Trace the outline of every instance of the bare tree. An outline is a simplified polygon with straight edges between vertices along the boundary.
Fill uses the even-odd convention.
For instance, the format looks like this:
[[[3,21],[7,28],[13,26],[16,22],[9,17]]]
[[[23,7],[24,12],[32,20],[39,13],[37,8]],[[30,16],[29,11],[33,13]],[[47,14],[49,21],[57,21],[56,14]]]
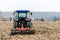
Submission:
[[[9,20],[12,21],[12,17],[9,17]]]
[[[37,18],[33,20],[38,21],[41,20]]]
[[[45,21],[42,17],[40,20],[41,21]]]
[[[54,16],[53,18],[52,16],[53,21],[55,21],[60,20],[58,17]]]
[[[0,10],[0,21],[2,18],[2,12]]]

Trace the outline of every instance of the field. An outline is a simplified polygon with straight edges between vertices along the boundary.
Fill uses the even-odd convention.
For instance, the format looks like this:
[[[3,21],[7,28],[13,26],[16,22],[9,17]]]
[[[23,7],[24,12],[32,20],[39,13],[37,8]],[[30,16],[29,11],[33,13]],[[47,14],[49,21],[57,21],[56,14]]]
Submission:
[[[0,21],[0,40],[60,40],[60,21],[52,22],[48,22],[36,21],[31,23],[33,23],[33,27],[36,31],[36,32],[33,36],[32,34],[30,35],[26,35],[28,34],[24,35],[19,35],[21,34],[14,35],[10,35],[11,29],[13,26],[13,22],[11,21]]]

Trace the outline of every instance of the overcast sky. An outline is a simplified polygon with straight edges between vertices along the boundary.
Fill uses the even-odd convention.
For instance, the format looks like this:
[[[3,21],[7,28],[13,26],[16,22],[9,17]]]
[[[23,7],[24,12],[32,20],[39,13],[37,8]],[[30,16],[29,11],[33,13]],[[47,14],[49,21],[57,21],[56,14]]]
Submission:
[[[0,0],[0,11],[9,11],[20,10],[18,9],[22,10],[26,10],[25,9],[33,11],[53,11],[60,12],[60,0]]]

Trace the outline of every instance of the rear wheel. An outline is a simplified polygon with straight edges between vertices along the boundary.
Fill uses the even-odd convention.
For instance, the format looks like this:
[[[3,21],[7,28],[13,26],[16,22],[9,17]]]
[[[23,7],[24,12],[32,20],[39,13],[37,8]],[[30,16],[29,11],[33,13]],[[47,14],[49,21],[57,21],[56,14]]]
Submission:
[[[17,26],[17,22],[14,22],[14,25],[13,25],[15,29]]]
[[[35,30],[29,30],[30,31],[26,33],[28,34],[35,34]]]
[[[11,31],[11,35],[15,35],[15,28],[12,28]]]
[[[31,30],[32,26],[32,23],[31,22],[27,22],[27,28],[28,26]]]

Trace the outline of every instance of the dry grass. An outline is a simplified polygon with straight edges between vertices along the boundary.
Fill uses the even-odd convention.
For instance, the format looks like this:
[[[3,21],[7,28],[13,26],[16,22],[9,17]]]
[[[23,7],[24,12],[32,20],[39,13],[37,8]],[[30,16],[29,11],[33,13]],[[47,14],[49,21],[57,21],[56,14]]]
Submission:
[[[32,35],[20,35],[18,34],[13,36],[11,35],[10,34],[11,31],[10,31],[12,27],[13,22],[11,21],[7,21],[3,22],[5,21],[0,21],[0,40],[60,40],[60,21],[54,22],[45,22],[37,21],[33,22],[33,27],[36,31],[36,34],[34,35],[30,34]]]

